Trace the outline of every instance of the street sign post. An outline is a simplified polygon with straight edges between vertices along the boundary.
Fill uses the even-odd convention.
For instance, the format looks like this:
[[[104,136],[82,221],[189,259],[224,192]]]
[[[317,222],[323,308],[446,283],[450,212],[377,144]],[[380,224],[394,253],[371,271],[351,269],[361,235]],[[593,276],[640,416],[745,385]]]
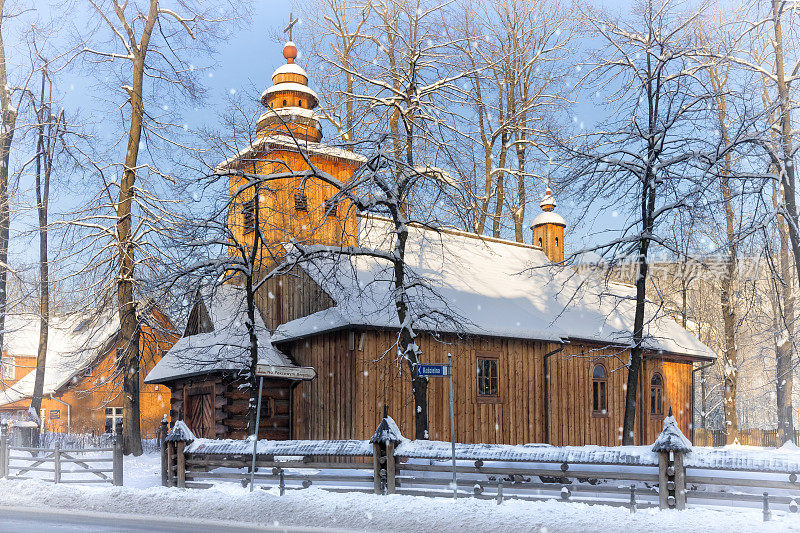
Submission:
[[[256,365],[256,375],[262,377],[267,377],[297,380],[313,380],[316,376],[316,370],[312,367],[281,366],[262,363]]]
[[[448,364],[416,364],[417,375],[429,377],[449,377],[450,417],[451,439],[452,464],[453,478],[452,482],[454,499],[457,498],[456,456],[455,453],[455,435],[454,412],[453,372],[452,371],[452,355],[448,352]]]

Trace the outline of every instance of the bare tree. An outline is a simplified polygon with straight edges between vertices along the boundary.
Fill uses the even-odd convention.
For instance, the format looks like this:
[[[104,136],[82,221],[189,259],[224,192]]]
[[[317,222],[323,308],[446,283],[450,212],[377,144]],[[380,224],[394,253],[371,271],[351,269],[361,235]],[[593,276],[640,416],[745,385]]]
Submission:
[[[123,120],[126,131],[121,141],[126,148],[120,164],[112,165],[121,168],[119,182],[112,182],[104,176],[102,165],[94,165],[105,181],[104,193],[96,197],[113,218],[114,228],[106,227],[107,215],[99,215],[100,223],[90,217],[77,217],[76,224],[96,230],[95,238],[113,238],[113,247],[105,249],[116,263],[115,289],[121,324],[120,364],[123,378],[123,445],[126,453],[141,454],[139,399],[140,325],[137,315],[137,266],[143,262],[136,257],[164,231],[162,224],[168,217],[165,206],[169,203],[158,197],[156,188],[147,189],[143,182],[148,173],[157,177],[166,175],[155,163],[143,164],[138,159],[147,134],[152,142],[162,142],[174,149],[184,151],[188,148],[177,141],[180,126],[170,121],[168,113],[157,114],[156,98],[171,93],[197,98],[202,92],[195,82],[196,70],[185,55],[188,50],[210,52],[210,43],[217,39],[213,32],[222,20],[213,5],[192,6],[180,1],[172,8],[155,0],[150,0],[143,6],[129,2],[89,0],[94,12],[110,39],[105,50],[89,45],[84,50],[86,56],[101,65],[117,68],[128,82],[123,85],[127,115]]]
[[[592,248],[615,257],[634,257],[636,262],[635,287],[635,313],[632,331],[623,428],[623,444],[633,444],[647,317],[646,302],[650,258],[653,246],[669,247],[669,241],[659,233],[663,222],[675,209],[692,209],[705,194],[710,177],[717,177],[717,164],[739,136],[731,134],[730,144],[708,138],[698,125],[708,119],[708,103],[715,94],[696,80],[710,63],[698,59],[702,55],[691,33],[701,8],[684,12],[668,0],[661,2],[649,1],[637,7],[633,17],[620,20],[589,8],[583,10],[583,22],[591,28],[592,34],[604,44],[594,56],[584,80],[593,91],[606,94],[606,100],[614,105],[614,117],[605,123],[598,133],[580,136],[578,148],[565,145],[567,156],[575,160],[570,169],[584,198],[611,201],[620,207],[624,201],[630,210],[621,237]]]

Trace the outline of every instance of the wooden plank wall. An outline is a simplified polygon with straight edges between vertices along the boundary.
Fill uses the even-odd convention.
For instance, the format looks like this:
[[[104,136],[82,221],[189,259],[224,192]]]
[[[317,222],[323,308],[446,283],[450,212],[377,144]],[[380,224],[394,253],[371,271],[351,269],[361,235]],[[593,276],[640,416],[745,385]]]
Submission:
[[[293,395],[293,439],[338,439],[365,438],[354,435],[354,419],[357,402],[355,397],[357,384],[361,381],[361,377],[357,372],[354,353],[349,350],[349,333],[344,331],[320,335],[308,340],[302,340],[283,348],[290,354],[299,365],[315,367],[317,374],[316,380],[301,382],[295,389]]]
[[[354,351],[349,351],[348,332],[325,334],[294,343],[289,349],[299,364],[315,366],[319,377],[314,382],[301,384],[295,392],[294,438],[369,438],[379,423],[385,403],[405,436],[414,438],[413,404],[408,367],[405,363],[398,364],[395,346],[396,334],[389,331],[357,332]],[[445,336],[438,341],[427,335],[421,335],[418,341],[423,351],[423,362],[446,362],[448,352],[453,354],[455,387],[456,441],[515,444],[545,441],[543,355],[559,345],[505,338],[477,338],[461,339]],[[557,445],[620,445],[627,373],[621,361],[626,360],[627,351],[572,344],[550,359],[550,443]],[[645,363],[645,400],[649,399],[649,380],[655,370],[660,370],[665,380],[665,414],[671,401],[680,426],[686,435],[690,436],[691,409],[679,409],[676,402],[691,402],[691,365],[650,360]],[[432,378],[429,383],[429,437],[434,440],[450,440],[448,381],[442,378]],[[499,357],[500,401],[484,403],[477,398],[477,358],[482,354]],[[591,370],[595,361],[605,364],[608,377],[608,417],[593,417],[591,410]],[[653,442],[662,427],[663,419],[651,419],[645,403],[645,443]],[[637,419],[636,442],[640,438]],[[363,350],[358,349],[364,334]]]
[[[267,280],[256,293],[255,297],[256,305],[264,320],[268,329],[273,330],[282,324],[334,306],[335,302],[319,285],[314,282],[306,272],[299,267],[295,267],[290,273]]]

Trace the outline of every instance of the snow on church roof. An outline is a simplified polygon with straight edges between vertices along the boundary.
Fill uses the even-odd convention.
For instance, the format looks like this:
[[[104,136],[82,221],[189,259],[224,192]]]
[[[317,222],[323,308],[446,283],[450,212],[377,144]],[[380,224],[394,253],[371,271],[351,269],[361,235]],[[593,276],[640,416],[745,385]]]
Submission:
[[[237,371],[246,370],[249,358],[249,337],[246,326],[247,319],[245,293],[243,289],[232,285],[222,285],[214,288],[211,294],[203,298],[206,305],[213,328],[211,332],[182,337],[173,346],[152,369],[145,379],[145,383],[158,383],[205,373],[219,371]],[[260,314],[256,309],[255,329],[258,342],[258,363],[279,366],[295,366],[287,357],[272,345],[270,333],[265,326]]]
[[[48,346],[45,369],[43,394],[48,395],[56,392],[93,363],[109,345],[119,330],[119,316],[113,309],[107,308],[103,312],[94,314],[76,313],[51,317],[48,332]],[[39,343],[39,315],[31,313],[7,315],[5,324],[4,347],[4,356],[13,356],[36,357]],[[35,369],[32,368],[24,377],[0,393],[0,405],[6,405],[32,396],[34,387]]]
[[[456,320],[422,319],[414,325],[419,330],[531,339],[556,342],[580,340],[627,346],[631,344],[634,313],[633,288],[625,285],[606,282],[594,273],[553,265],[539,248],[451,231],[437,231],[411,227],[406,256],[413,275],[423,279],[431,289],[426,292],[416,288],[409,292],[414,305],[456,316]],[[388,261],[367,257],[337,257],[304,265],[307,272],[337,302],[336,306],[281,325],[273,334],[273,342],[283,342],[333,330],[356,326],[398,328],[391,289],[393,276]],[[645,332],[647,349],[703,358],[715,358],[714,353],[669,317],[657,316],[657,305],[649,303]],[[388,221],[377,217],[361,218],[359,240],[360,246],[374,246],[391,251]]]

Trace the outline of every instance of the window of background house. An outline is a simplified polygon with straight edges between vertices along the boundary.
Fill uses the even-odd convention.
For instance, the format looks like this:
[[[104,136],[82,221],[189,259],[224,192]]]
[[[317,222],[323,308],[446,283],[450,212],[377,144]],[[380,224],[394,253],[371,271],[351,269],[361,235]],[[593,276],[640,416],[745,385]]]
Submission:
[[[56,420],[60,419],[60,410],[50,410],[50,419],[52,420]]]
[[[6,355],[2,359],[2,378],[6,380],[13,380],[15,376],[15,364],[13,356]]]
[[[592,376],[592,411],[594,415],[603,416],[607,416],[607,376],[604,366],[600,364],[596,364],[593,369]]]
[[[307,206],[307,197],[303,192],[297,191],[294,196],[295,204],[295,210],[300,211],[307,211],[308,207]]]
[[[650,412],[652,416],[663,416],[663,381],[661,376],[659,373],[655,373],[651,379],[650,394]]]
[[[485,398],[499,398],[499,387],[498,364],[497,358],[489,358],[479,357],[477,360],[478,396]]]
[[[105,432],[108,433],[114,434],[122,428],[123,407],[105,407]]]

